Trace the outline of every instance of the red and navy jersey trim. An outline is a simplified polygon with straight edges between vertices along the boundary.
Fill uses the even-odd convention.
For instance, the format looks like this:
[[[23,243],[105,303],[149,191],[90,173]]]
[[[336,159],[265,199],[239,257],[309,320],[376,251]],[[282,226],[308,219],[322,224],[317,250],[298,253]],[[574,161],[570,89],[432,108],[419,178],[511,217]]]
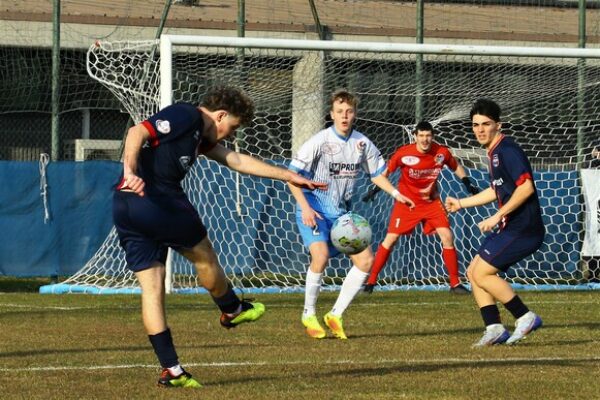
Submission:
[[[529,179],[529,180],[533,181],[533,179],[530,173],[526,172],[519,176],[519,178],[515,181],[515,185],[518,186],[519,186]]]
[[[159,139],[155,129],[152,123],[146,120],[142,122],[142,124],[148,131],[150,135],[149,144],[150,142],[151,147],[157,147],[159,144]]]

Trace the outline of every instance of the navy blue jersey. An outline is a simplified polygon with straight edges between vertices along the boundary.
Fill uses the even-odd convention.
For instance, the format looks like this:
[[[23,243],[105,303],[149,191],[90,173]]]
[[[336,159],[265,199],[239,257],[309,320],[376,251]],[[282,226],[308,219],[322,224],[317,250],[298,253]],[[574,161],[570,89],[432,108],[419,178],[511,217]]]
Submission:
[[[534,186],[534,193],[521,205],[503,218],[500,228],[516,232],[543,232],[544,228],[539,201],[531,167],[527,157],[523,151],[511,138],[501,135],[500,140],[488,153],[491,186],[495,190],[499,205],[499,208],[508,202],[517,187],[527,179],[531,180]]]
[[[142,122],[150,134],[150,138],[142,147],[137,171],[137,175],[143,179],[146,185],[145,190],[148,194],[157,193],[165,194],[183,192],[181,182],[193,164],[198,154],[199,147],[207,147],[203,150],[211,149],[203,140],[203,133],[204,125],[201,112],[196,106],[186,103],[179,103],[167,107]]]

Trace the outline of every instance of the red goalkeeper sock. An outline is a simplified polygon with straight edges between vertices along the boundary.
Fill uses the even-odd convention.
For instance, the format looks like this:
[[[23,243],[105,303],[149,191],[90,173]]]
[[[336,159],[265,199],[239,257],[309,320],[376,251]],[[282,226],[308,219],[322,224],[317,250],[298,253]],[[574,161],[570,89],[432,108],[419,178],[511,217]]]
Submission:
[[[450,286],[453,287],[460,283],[458,273],[458,266],[457,253],[455,248],[443,248],[442,257],[447,270],[448,270],[450,281]]]
[[[374,285],[376,283],[379,272],[381,271],[388,259],[390,254],[390,249],[385,248],[382,244],[378,248],[375,257],[374,263],[367,281],[367,285],[368,284]]]

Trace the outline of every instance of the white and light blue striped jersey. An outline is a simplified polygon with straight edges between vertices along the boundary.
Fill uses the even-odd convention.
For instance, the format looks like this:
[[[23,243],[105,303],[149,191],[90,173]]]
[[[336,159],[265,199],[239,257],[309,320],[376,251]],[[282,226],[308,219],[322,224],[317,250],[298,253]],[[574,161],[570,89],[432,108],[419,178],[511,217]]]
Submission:
[[[313,209],[330,217],[336,217],[348,211],[350,201],[361,169],[372,178],[378,176],[384,171],[386,166],[385,162],[376,146],[363,134],[355,130],[347,137],[338,134],[333,125],[319,132],[303,144],[289,165],[289,169],[315,181],[328,183],[328,190],[303,190],[307,200]]]

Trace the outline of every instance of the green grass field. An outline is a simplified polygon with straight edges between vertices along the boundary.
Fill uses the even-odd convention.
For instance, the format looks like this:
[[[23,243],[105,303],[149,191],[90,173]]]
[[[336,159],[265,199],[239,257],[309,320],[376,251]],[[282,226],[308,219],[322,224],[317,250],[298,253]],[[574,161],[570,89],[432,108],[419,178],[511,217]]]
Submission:
[[[304,296],[298,294],[258,295],[258,299],[267,305],[267,314],[258,322],[227,331],[218,326],[219,313],[207,295],[174,295],[167,298],[169,320],[181,362],[205,386],[201,389],[158,389],[155,385],[159,370],[152,350],[142,327],[138,296],[44,295],[28,293],[0,293],[0,399],[133,399],[178,398],[227,399],[585,399],[600,398],[600,294],[593,292],[521,292],[522,297],[531,308],[543,316],[546,326],[515,347],[499,346],[475,350],[469,347],[483,332],[479,314],[470,296],[452,296],[447,293],[379,292],[369,296],[360,294],[345,315],[345,325],[349,340],[342,341],[329,337],[322,340],[309,339],[305,334],[299,320]],[[335,294],[323,293],[319,302],[321,316],[335,301]],[[512,328],[513,318],[503,313],[505,323]]]

